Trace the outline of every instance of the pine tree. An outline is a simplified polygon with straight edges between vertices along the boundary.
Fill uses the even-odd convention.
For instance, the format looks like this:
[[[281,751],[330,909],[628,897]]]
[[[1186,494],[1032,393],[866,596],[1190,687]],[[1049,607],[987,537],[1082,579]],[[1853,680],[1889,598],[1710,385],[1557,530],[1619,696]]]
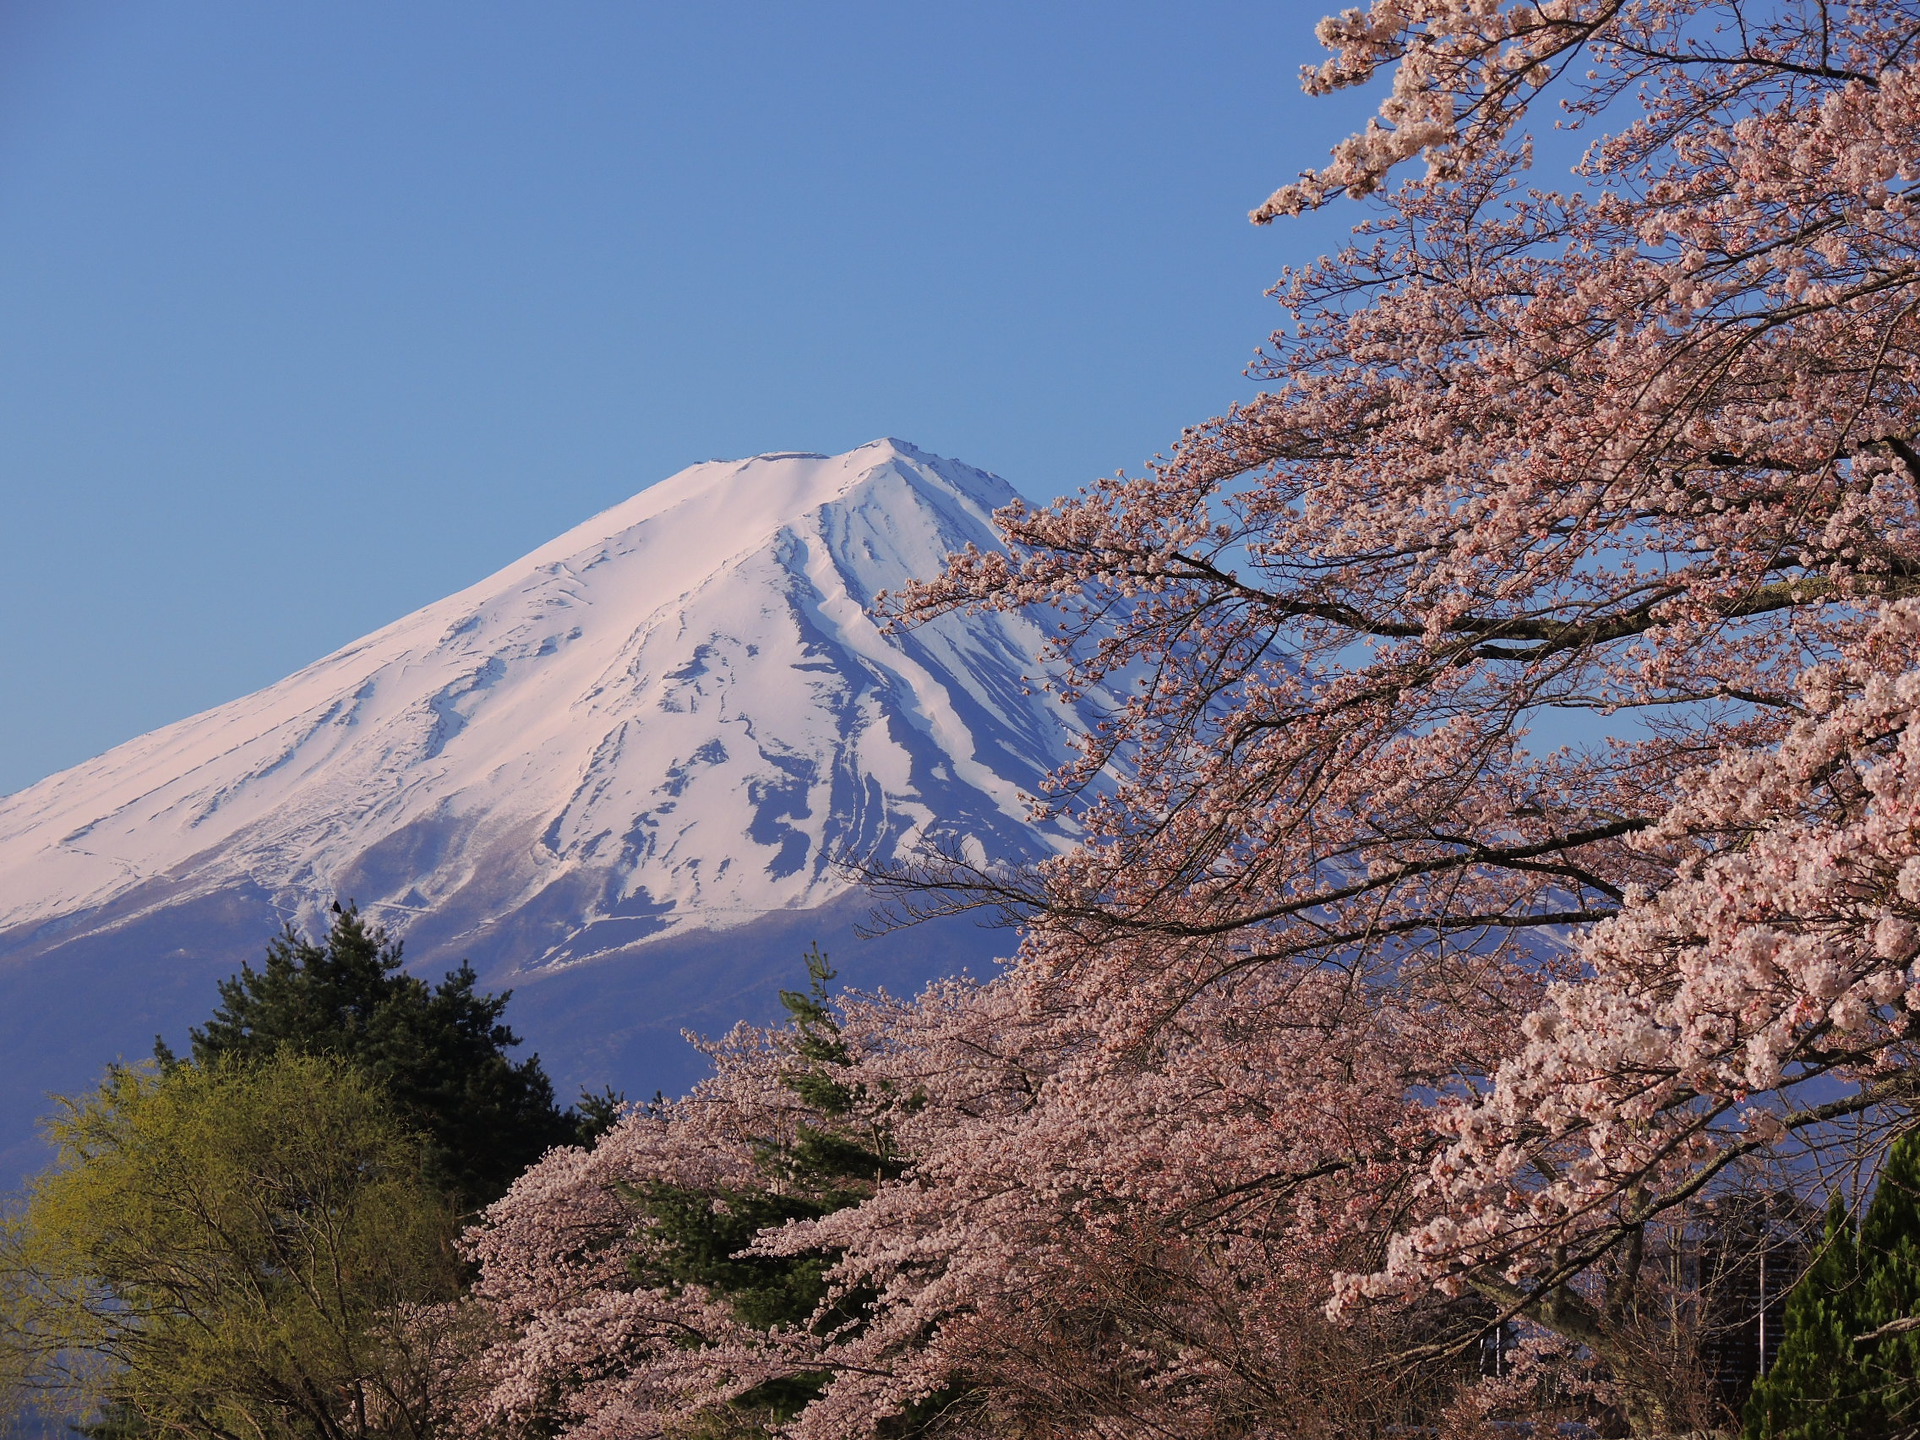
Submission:
[[[1783,1341],[1772,1371],[1756,1386],[1744,1416],[1747,1440],[1887,1440],[1920,1434],[1920,1327],[1902,1325],[1920,1314],[1920,1131],[1913,1131],[1891,1147],[1872,1202],[1856,1237],[1848,1214],[1838,1194],[1831,1204],[1821,1253],[1788,1300]]]
[[[796,1126],[793,1137],[760,1145],[755,1183],[713,1191],[659,1183],[637,1187],[627,1196],[648,1222],[649,1252],[631,1266],[635,1280],[646,1287],[702,1286],[726,1300],[741,1321],[760,1330],[815,1322],[835,1255],[823,1252],[781,1257],[744,1254],[758,1232],[798,1219],[813,1219],[860,1202],[884,1179],[895,1178],[904,1170],[883,1127],[882,1106],[845,1079],[853,1061],[827,991],[835,972],[816,943],[805,955],[810,984],[806,991],[781,990],[780,999],[790,1018],[792,1064],[780,1081],[814,1116]],[[715,1436],[757,1436],[796,1414],[819,1393],[828,1376],[792,1376],[760,1385],[708,1418]],[[824,1322],[833,1327],[856,1321],[868,1297],[844,1296]]]
[[[199,1065],[227,1055],[260,1061],[283,1051],[334,1056],[354,1063],[381,1084],[404,1116],[421,1128],[427,1140],[430,1171],[458,1206],[471,1209],[490,1202],[549,1147],[580,1140],[594,1119],[560,1110],[537,1055],[515,1062],[505,1053],[521,1041],[501,1020],[512,992],[490,995],[476,991],[477,974],[465,962],[434,987],[402,970],[402,944],[364,921],[355,907],[335,905],[330,932],[316,945],[288,928],[270,944],[261,969],[249,965],[219,985],[220,1007],[205,1025],[190,1031],[191,1057]],[[173,1054],[159,1041],[156,1054],[165,1066]]]
[[[1830,1203],[1823,1241],[1814,1264],[1797,1284],[1787,1303],[1784,1337],[1771,1371],[1756,1383],[1746,1410],[1746,1431],[1751,1440],[1816,1440],[1852,1435],[1851,1415],[1862,1403],[1851,1358],[1852,1338],[1859,1327],[1860,1255],[1850,1215],[1837,1192]]]

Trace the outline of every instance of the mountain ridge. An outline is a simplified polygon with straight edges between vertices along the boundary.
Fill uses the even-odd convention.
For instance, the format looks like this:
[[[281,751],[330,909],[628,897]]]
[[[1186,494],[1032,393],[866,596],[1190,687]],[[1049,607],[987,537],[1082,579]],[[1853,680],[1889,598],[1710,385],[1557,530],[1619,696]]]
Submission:
[[[628,810],[655,821],[677,809],[736,734],[753,741],[756,720],[733,702],[748,679],[737,673],[706,685],[713,672],[753,661],[769,596],[791,602],[798,643],[787,669],[844,674],[850,662],[909,690],[907,709],[945,753],[954,779],[990,803],[968,807],[969,819],[1025,825],[1022,798],[1065,753],[1059,738],[1027,732],[1029,755],[999,766],[979,763],[980,716],[956,717],[955,694],[997,657],[999,688],[986,697],[1006,716],[1035,707],[1008,705],[1015,670],[1037,663],[1037,632],[934,674],[915,648],[882,636],[864,610],[877,590],[938,559],[930,545],[862,573],[833,552],[861,544],[876,558],[872,535],[824,534],[872,523],[900,506],[848,506],[849,496],[896,479],[939,480],[973,504],[915,539],[983,528],[988,502],[1013,496],[1003,480],[882,440],[840,457],[780,456],[691,467],[574,528],[486,578],[341,648],[262,691],[171,724],[0,801],[0,866],[16,878],[0,901],[0,934],[102,905],[161,875],[190,876],[243,841],[250,874],[278,892],[314,892],[300,919],[345,881],[371,887],[362,902],[395,914],[434,908],[432,891],[384,885],[384,851],[408,849],[397,837],[440,800],[461,800],[477,788],[489,803],[456,803],[440,822],[450,832],[479,819],[498,831],[507,812],[541,816],[536,844],[554,857],[590,856],[610,835],[593,829],[641,720],[654,751],[665,728],[698,732],[644,774],[651,792],[624,796]],[[793,810],[811,762],[791,735],[762,746],[749,839],[777,851],[771,869],[789,875],[800,838],[816,868],[826,855],[819,835],[801,836],[773,792],[786,790]],[[587,638],[578,619],[605,598],[580,594],[597,568],[629,558],[652,538],[672,541],[668,574],[648,576],[656,593],[612,618],[577,665],[552,658]],[[790,909],[797,899],[745,884],[711,897],[691,878],[692,893],[653,899],[706,914]],[[777,465],[802,501],[741,515],[741,482]],[[343,817],[331,802],[286,815],[314,786],[332,798],[342,765],[354,765],[362,813]],[[514,739],[458,764],[480,714]],[[559,755],[536,775],[530,757],[565,748],[584,723],[597,731],[590,756]],[[548,662],[516,706],[496,695],[528,661]],[[621,682],[653,689],[651,714],[604,699]],[[370,724],[397,731],[382,750],[359,741]],[[975,637],[1004,642],[1013,626],[984,622]],[[431,685],[395,683],[430,665],[439,669]],[[564,685],[569,715],[556,727],[552,697]],[[660,838],[628,833],[628,847],[660,849]],[[673,724],[706,706],[711,724]],[[674,522],[666,538],[644,533],[664,519]],[[573,792],[557,805],[553,786],[565,779]],[[885,838],[836,837],[842,848]],[[199,887],[231,878],[219,866]],[[796,461],[814,471],[793,484]],[[629,891],[615,901],[647,904]]]
[[[902,635],[883,631],[868,611],[876,592],[935,571],[950,550],[994,543],[990,511],[1016,497],[1004,479],[883,439],[836,457],[792,451],[689,467],[571,529],[482,580],[354,641],[264,689],[151,732],[0,801],[0,1010],[10,987],[40,1005],[63,965],[86,984],[79,1003],[100,1011],[102,1043],[143,1044],[132,1017],[166,1018],[139,996],[255,953],[281,921],[314,930],[333,899],[350,899],[401,935],[422,970],[471,959],[490,986],[523,985],[532,1011],[574,1016],[564,1024],[526,1023],[543,1052],[576,1054],[600,1044],[582,1025],[641,1036],[618,1052],[640,1071],[678,1015],[707,1015],[718,979],[770,1002],[788,957],[737,957],[749,935],[816,938],[845,946],[857,893],[840,859],[898,859],[931,844],[994,859],[1031,860],[1073,843],[1071,819],[1034,817],[1026,806],[1091,717],[1037,691],[1047,637],[1020,616],[951,617]],[[951,927],[861,952],[857,979],[907,986],[1008,947]],[[559,1063],[562,1080],[655,1082],[649,1077],[575,1073]],[[75,1069],[48,1061],[19,1066],[30,1080]],[[0,1092],[0,1142],[20,1100]]]

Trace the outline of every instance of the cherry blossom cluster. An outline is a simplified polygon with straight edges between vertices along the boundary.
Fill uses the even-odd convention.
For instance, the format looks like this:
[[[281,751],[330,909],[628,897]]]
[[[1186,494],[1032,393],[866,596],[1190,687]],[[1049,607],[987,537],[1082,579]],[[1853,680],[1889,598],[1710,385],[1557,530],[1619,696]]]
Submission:
[[[1288,278],[1277,293],[1292,317],[1264,364],[1270,392],[1188,435],[1168,462],[1041,509],[1016,504],[1001,515],[1009,553],[956,556],[945,576],[890,600],[902,623],[965,606],[1053,606],[1070,686],[1133,689],[1059,785],[1066,805],[1103,769],[1126,776],[1111,796],[1083,806],[1090,842],[1028,887],[1029,957],[1092,989],[1125,987],[1141,1034],[1220,976],[1254,964],[1317,961],[1397,973],[1407,953],[1535,960],[1542,942],[1614,914],[1631,888],[1664,888],[1698,847],[1657,828],[1689,777],[1727,748],[1777,745],[1803,711],[1798,676],[1856,653],[1881,603],[1913,591],[1920,568],[1920,273],[1909,194],[1920,164],[1904,6],[1767,6],[1724,53],[1697,32],[1728,6],[1382,5],[1338,24],[1388,55],[1432,55],[1440,29],[1575,18],[1598,75],[1585,93],[1637,108],[1591,151],[1584,185],[1564,195],[1517,189],[1515,156],[1483,148],[1447,176],[1394,190],[1365,243]],[[1617,739],[1555,748],[1555,733],[1612,715]]]
[[[662,1178],[697,1189],[749,1182],[768,1139],[807,1117],[779,1082],[791,1035],[743,1030],[715,1050],[716,1075],[684,1103],[634,1114],[590,1151],[559,1150],[523,1179],[469,1236],[485,1352],[467,1363],[489,1379],[462,1422],[470,1432],[666,1436],[697,1426],[765,1380],[795,1373],[826,1377],[819,1396],[780,1432],[797,1437],[861,1437],[933,1411],[947,1435],[1045,1434],[1101,1416],[1114,1432],[1214,1436],[1227,1414],[1269,1424],[1314,1413],[1409,1421],[1421,1395],[1367,1374],[1368,1365],[1438,1334],[1470,1338],[1472,1326],[1428,1308],[1424,1321],[1332,1325],[1323,1314],[1332,1273],[1363,1258],[1409,1202],[1434,1141],[1409,1093],[1444,1077],[1484,1027],[1523,1004],[1454,1008],[1453,1043],[1412,1058],[1394,1038],[1405,1016],[1333,975],[1260,973],[1188,1008],[1144,1050],[1115,1050],[1108,1016],[1058,1007],[1019,976],[936,986],[912,1001],[849,1000],[841,1015],[849,1086],[877,1096],[910,1173],[825,1218],[763,1231],[751,1249],[766,1256],[834,1256],[819,1325],[753,1332],[704,1290],[641,1284],[633,1263],[653,1242],[631,1194]]]
[[[561,1433],[581,1440],[661,1434],[663,1425],[813,1364],[818,1339],[805,1330],[768,1334],[743,1326],[727,1304],[697,1286],[666,1288],[638,1283],[633,1264],[650,1252],[649,1228],[632,1197],[638,1187],[667,1184],[716,1195],[758,1182],[761,1148],[793,1139],[798,1127],[817,1116],[780,1081],[792,1058],[792,1035],[743,1027],[707,1047],[715,1072],[685,1099],[634,1111],[590,1149],[567,1147],[550,1152],[465,1234],[464,1250],[479,1276],[454,1325],[466,1338],[452,1361],[467,1374],[462,1412],[452,1418],[454,1432],[480,1435]]]
[[[1256,214],[1262,220],[1351,194],[1374,206],[1350,247],[1280,281],[1285,323],[1258,364],[1266,394],[1186,434],[1169,459],[1052,504],[1002,511],[1005,553],[968,552],[884,606],[899,625],[971,607],[1050,611],[1064,691],[1125,693],[1047,802],[1075,811],[1087,843],[1027,875],[938,863],[900,880],[912,909],[994,904],[1024,919],[1020,951],[996,980],[844,1007],[847,1078],[906,1167],[829,1215],[760,1232],[749,1255],[825,1258],[831,1293],[812,1324],[756,1330],[701,1287],[642,1284],[650,1238],[634,1187],[747,1184],[770,1142],[816,1120],[782,1081],[792,1035],[742,1030],[714,1050],[716,1076],[684,1102],[633,1116],[592,1151],[551,1155],[473,1233],[485,1392],[470,1423],[576,1436],[691,1434],[772,1378],[810,1376],[818,1393],[779,1433],[833,1440],[912,1425],[934,1435],[1307,1434],[1317,1404],[1386,1424],[1436,1424],[1435,1401],[1352,1376],[1457,1374],[1462,1319],[1544,1326],[1528,1354],[1601,1367],[1616,1412],[1645,1432],[1684,1412],[1654,1324],[1659,1244],[1678,1256],[1689,1207],[1767,1153],[1818,1157],[1840,1119],[1898,1126],[1911,1108],[1920,906],[1920,9],[1909,1],[1379,0],[1326,22],[1318,91],[1392,78],[1378,121]],[[1533,189],[1522,121],[1551,99],[1593,138],[1563,190]],[[1511,1378],[1457,1413],[1521,1404]]]
[[[1734,752],[1688,785],[1649,842],[1709,837],[1716,842],[1661,891],[1632,895],[1623,910],[1581,939],[1582,976],[1556,985],[1544,1004],[1521,1023],[1526,1042],[1500,1064],[1488,1094],[1443,1107],[1433,1122],[1451,1141],[1434,1159],[1428,1178],[1441,1209],[1424,1225],[1397,1238],[1384,1270],[1342,1279],[1346,1295],[1377,1294],[1495,1266],[1509,1279],[1562,1278],[1701,1187],[1734,1158],[1802,1143],[1838,1118],[1912,1106],[1920,1096],[1920,1034],[1920,764],[1920,602],[1891,604],[1847,676],[1823,667],[1805,676],[1806,713],[1776,747]]]

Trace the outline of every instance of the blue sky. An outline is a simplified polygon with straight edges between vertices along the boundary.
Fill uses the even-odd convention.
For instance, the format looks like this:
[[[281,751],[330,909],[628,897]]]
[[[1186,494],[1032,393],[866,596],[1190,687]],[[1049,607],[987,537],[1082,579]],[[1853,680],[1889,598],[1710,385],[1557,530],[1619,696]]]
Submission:
[[[1353,211],[1256,231],[1244,213],[1364,117],[1365,103],[1298,94],[1321,4],[841,4],[288,0],[0,0],[0,628],[6,647],[0,792],[11,791],[153,727],[260,687],[348,640],[468,582],[688,462],[779,449],[840,450],[888,433],[995,470],[1039,497],[1146,459],[1250,389],[1239,373],[1275,319],[1263,291],[1283,269],[1337,243]]]

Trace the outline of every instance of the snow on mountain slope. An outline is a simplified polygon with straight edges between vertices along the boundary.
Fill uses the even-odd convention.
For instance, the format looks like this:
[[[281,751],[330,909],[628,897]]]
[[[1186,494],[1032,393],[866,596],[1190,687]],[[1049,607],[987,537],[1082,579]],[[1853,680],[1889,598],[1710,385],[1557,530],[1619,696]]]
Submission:
[[[865,610],[876,591],[934,571],[950,549],[993,542],[987,516],[1014,493],[997,477],[884,439],[837,457],[785,453],[691,467],[574,529],[478,584],[427,607],[263,690],[144,736],[0,801],[0,954],[244,889],[303,924],[334,896],[349,897],[403,935],[416,928],[435,953],[471,953],[492,976],[527,973],[622,951],[688,929],[716,930],[832,902],[849,890],[838,857],[889,857],[928,841],[1013,857],[1065,844],[1063,829],[1031,825],[1021,798],[1067,755],[1077,717],[1023,683],[1039,667],[1040,630],[1017,617],[953,618],[903,637],[882,634]]]

